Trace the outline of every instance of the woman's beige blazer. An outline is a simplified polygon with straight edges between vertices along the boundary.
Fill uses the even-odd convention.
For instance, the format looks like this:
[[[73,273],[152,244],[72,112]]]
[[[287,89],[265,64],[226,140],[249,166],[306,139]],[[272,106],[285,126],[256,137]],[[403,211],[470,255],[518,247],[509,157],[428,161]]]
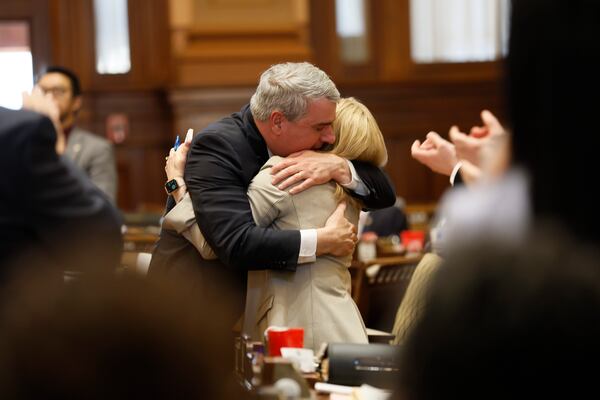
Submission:
[[[263,339],[264,330],[269,326],[304,327],[304,347],[318,350],[322,342],[339,342],[368,343],[366,330],[359,311],[351,296],[351,278],[348,269],[351,262],[351,257],[318,256],[315,262],[298,265],[296,272],[269,270],[249,271],[244,324],[244,331],[257,340]],[[276,229],[306,229],[323,227],[337,205],[334,195],[336,186],[332,183],[314,186],[298,194],[292,195],[275,187],[271,183],[270,167],[282,159],[275,156],[268,161],[250,184],[248,192],[254,218],[259,226],[271,226]],[[354,224],[358,222],[359,209],[348,204],[346,218]]]
[[[351,278],[348,270],[352,257],[318,256],[315,262],[299,264],[295,272],[269,270],[249,271],[243,330],[255,340],[264,340],[264,331],[269,326],[304,327],[304,347],[317,351],[323,342],[368,343],[366,329],[359,311],[351,296]],[[278,229],[306,229],[323,227],[337,205],[334,195],[336,186],[332,183],[315,186],[293,196],[286,191],[280,190],[271,184],[270,167],[282,159],[274,156],[265,164],[249,186],[248,195],[256,223],[260,226]],[[164,217],[163,228],[175,230],[193,243],[203,257],[211,259],[215,257],[196,224],[191,201],[189,194]],[[359,210],[348,203],[345,217],[351,222],[357,225]]]

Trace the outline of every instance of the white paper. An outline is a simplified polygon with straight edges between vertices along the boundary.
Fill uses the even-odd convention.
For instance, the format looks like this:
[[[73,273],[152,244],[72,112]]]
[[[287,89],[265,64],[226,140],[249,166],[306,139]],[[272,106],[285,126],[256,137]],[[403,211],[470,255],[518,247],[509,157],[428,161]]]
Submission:
[[[307,373],[316,372],[316,365],[314,361],[314,353],[312,349],[301,348],[281,347],[281,353],[282,357],[293,361],[302,372]]]

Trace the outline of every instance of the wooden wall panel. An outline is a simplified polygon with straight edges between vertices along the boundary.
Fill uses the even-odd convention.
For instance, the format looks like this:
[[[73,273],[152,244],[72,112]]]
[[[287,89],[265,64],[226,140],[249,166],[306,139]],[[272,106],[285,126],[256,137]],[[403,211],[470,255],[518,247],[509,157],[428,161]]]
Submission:
[[[172,81],[176,87],[207,87],[241,85],[253,85],[262,71],[272,64],[284,61],[310,60],[313,56],[309,41],[308,0],[170,0],[171,17],[170,21],[173,64]]]
[[[167,0],[128,0],[128,7],[130,28],[131,70],[127,74],[103,75],[95,71],[95,51],[93,5],[93,0],[50,0],[53,52],[52,63],[65,66],[74,70],[80,77],[84,95],[83,107],[79,119],[79,124],[97,134],[104,136],[107,116],[117,113],[125,114],[129,122],[129,135],[125,141],[115,146],[119,179],[118,206],[125,210],[135,210],[148,204],[158,206],[164,204],[164,158],[172,144],[174,136],[171,109],[166,99],[166,92],[170,71],[169,29],[168,6]]]
[[[169,44],[167,0],[128,0],[130,35],[131,71],[125,74],[105,75],[97,73],[95,67],[95,50],[93,0],[49,0],[51,7],[51,29],[53,41],[53,62],[70,68],[76,71],[80,77],[84,91],[97,91],[101,92],[129,90],[149,90],[166,87],[169,75]]]
[[[9,21],[14,20],[26,21],[30,23],[30,31],[31,49],[33,57],[33,66],[34,74],[39,74],[48,64],[52,56],[51,49],[51,39],[49,33],[49,25],[50,21],[49,14],[49,0],[2,0],[0,3],[0,19]]]
[[[93,19],[92,0],[50,0],[51,10],[51,24],[52,46],[53,51],[52,64],[66,67],[73,70],[79,77],[83,92],[94,89],[95,63],[94,24]]]
[[[242,106],[248,103],[254,91],[254,88],[248,87],[237,87],[239,88],[200,89],[172,90],[169,96],[169,101],[173,110],[174,116],[175,131],[181,135],[185,135],[188,128],[193,128],[195,133],[197,133],[211,123],[223,117],[240,110]]]
[[[164,169],[165,158],[173,142],[175,134],[172,128],[172,119],[163,93],[133,92],[124,91],[113,93],[89,94],[84,96],[84,108],[80,117],[80,125],[97,134],[104,136],[106,131],[106,121],[109,115],[116,113],[125,114],[128,120],[129,132],[125,141],[115,146],[115,150],[119,174],[118,205],[125,210],[134,210],[142,206],[164,204],[165,196],[163,185],[165,180]]]
[[[132,56],[132,84],[136,88],[146,90],[163,89],[169,84],[170,68],[170,46],[168,18],[168,5],[167,0],[129,0],[130,36]]]

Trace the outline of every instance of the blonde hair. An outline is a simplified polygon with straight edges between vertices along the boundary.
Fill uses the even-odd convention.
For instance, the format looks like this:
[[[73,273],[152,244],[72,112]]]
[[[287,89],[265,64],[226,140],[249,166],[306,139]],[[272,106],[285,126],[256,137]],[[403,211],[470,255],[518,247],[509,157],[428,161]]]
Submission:
[[[333,124],[333,129],[336,139],[331,152],[341,157],[351,160],[357,160],[370,163],[377,166],[382,167],[386,165],[388,159],[387,152],[383,135],[374,117],[366,106],[354,98],[350,97],[341,99],[337,105],[336,114],[336,118]],[[348,197],[342,187],[338,185],[336,192],[336,199],[341,200]]]

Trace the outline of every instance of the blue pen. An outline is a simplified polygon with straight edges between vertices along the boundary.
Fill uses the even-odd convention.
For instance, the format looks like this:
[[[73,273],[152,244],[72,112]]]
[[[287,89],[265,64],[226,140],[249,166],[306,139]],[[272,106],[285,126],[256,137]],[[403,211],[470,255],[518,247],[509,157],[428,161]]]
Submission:
[[[175,140],[175,142],[173,148],[176,152],[180,144],[180,139],[178,135]]]

